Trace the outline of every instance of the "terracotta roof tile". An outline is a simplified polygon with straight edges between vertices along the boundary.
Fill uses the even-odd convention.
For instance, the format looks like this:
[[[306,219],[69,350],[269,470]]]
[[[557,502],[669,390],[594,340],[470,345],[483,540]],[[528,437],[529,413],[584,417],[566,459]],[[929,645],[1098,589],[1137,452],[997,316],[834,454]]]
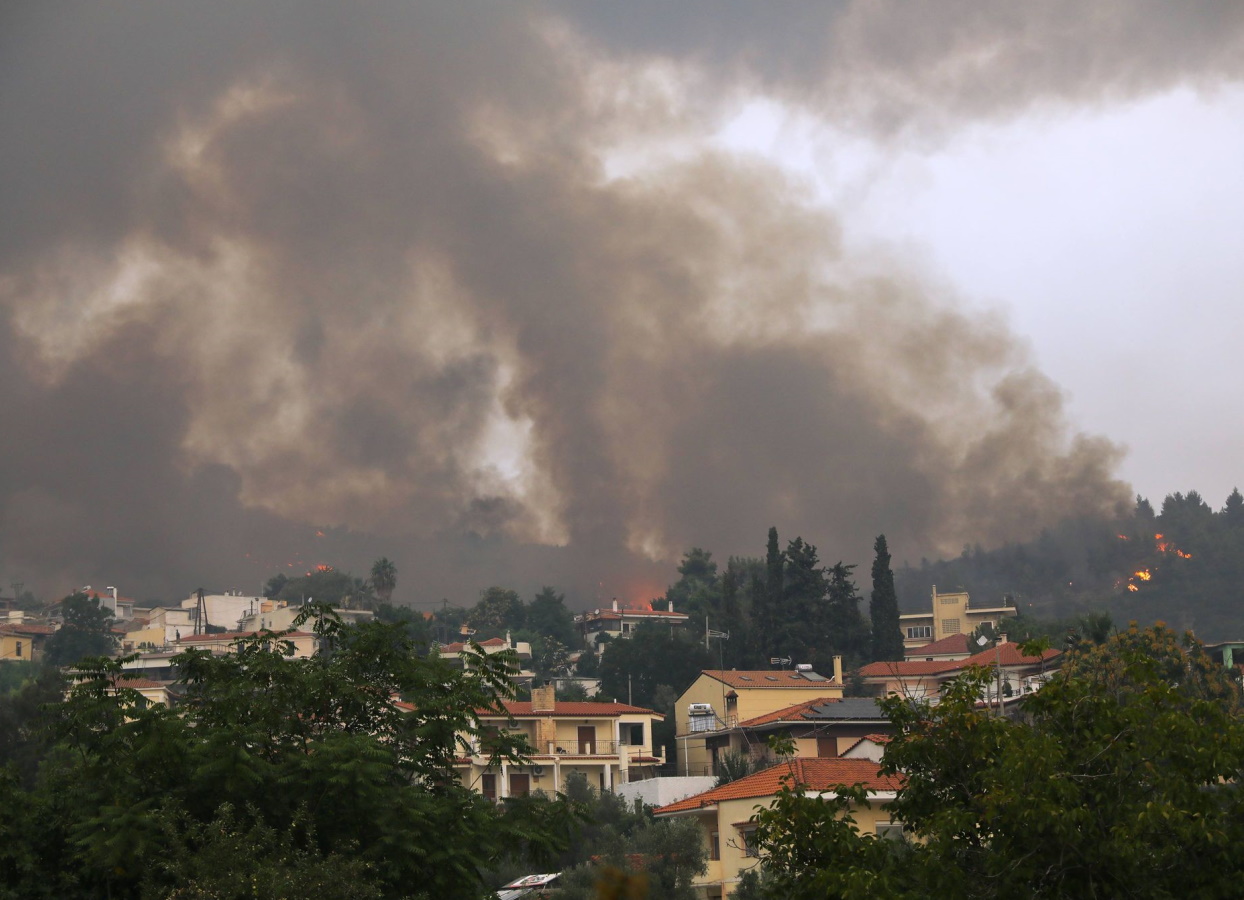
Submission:
[[[828,698],[823,697],[812,699],[746,720],[739,722],[739,727],[754,727],[781,721],[798,721],[806,718],[805,714],[813,708],[824,704],[841,702],[840,698]]]
[[[7,623],[0,626],[0,633],[37,636],[54,634],[56,629],[51,626],[45,625],[26,624],[18,623]]]
[[[810,790],[825,791],[841,786],[861,784],[871,791],[894,791],[901,787],[901,778],[897,776],[883,776],[878,772],[876,763],[868,759],[818,758],[797,758],[711,790],[653,810],[656,816],[694,810],[728,800],[768,797],[774,795],[783,786],[784,780],[793,774],[797,782],[806,785]]]
[[[923,646],[905,649],[905,655],[913,659],[923,656],[932,655],[941,655],[953,653],[969,654],[967,635],[961,633],[948,636],[942,639]]]
[[[1050,649],[1044,651],[1041,657],[1023,655],[1015,642],[1006,642],[996,649],[992,648],[963,659],[927,661],[881,661],[868,664],[859,670],[859,674],[864,677],[889,676],[906,677],[941,674],[960,670],[973,666],[993,666],[998,661],[1004,666],[1024,666],[1035,665],[1043,660],[1047,661],[1061,655],[1061,651]]]
[[[819,680],[809,680],[800,672],[776,670],[703,670],[702,674],[707,675],[734,688],[770,688],[824,690],[828,686],[837,684],[830,677]]]

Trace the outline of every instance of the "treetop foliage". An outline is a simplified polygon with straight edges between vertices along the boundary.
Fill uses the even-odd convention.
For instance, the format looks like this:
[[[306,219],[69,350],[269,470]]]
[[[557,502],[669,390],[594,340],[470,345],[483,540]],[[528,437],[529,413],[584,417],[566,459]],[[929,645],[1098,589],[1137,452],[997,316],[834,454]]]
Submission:
[[[905,823],[915,842],[894,842],[859,833],[847,812],[866,800],[858,791],[846,791],[837,799],[810,798],[796,788],[784,791],[771,811],[761,812],[758,834],[768,853],[763,889],[771,897],[1113,897],[1234,896],[1244,870],[1236,847],[1244,834],[1244,792],[1237,779],[1244,765],[1244,727],[1239,716],[1240,686],[1193,641],[1159,625],[1147,629],[1131,628],[1099,646],[1085,646],[1041,691],[1025,699],[1021,720],[996,717],[978,703],[990,672],[968,672],[945,689],[937,705],[893,697],[881,702],[898,728],[886,751],[882,772],[903,775],[906,784],[887,808],[891,819]]]

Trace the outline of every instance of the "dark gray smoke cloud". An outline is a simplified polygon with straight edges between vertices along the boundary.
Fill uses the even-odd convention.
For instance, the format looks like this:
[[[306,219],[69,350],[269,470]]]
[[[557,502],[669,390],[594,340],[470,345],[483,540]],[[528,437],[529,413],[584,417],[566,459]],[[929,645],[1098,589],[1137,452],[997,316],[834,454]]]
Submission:
[[[0,569],[55,592],[95,577],[135,585],[130,594],[184,594],[200,584],[249,588],[274,571],[326,559],[360,569],[380,551],[398,560],[408,600],[464,599],[491,582],[564,584],[577,597],[658,589],[669,559],[694,542],[725,553],[758,551],[769,523],[818,542],[826,555],[860,559],[883,529],[900,556],[1026,535],[1060,515],[1110,510],[1129,493],[1112,475],[1119,448],[1069,432],[1059,395],[1001,323],[966,311],[899,261],[852,260],[838,246],[839,223],[776,170],[705,148],[700,127],[749,91],[764,90],[849,125],[894,135],[972,116],[1010,114],[1040,102],[1100,100],[1235,74],[1241,30],[1237,11],[1100,4],[1077,26],[1077,8],[947,8],[914,22],[900,5],[698,6],[474,4],[10,5],[0,28],[0,487]],[[661,164],[620,164],[658,142],[683,148]]]

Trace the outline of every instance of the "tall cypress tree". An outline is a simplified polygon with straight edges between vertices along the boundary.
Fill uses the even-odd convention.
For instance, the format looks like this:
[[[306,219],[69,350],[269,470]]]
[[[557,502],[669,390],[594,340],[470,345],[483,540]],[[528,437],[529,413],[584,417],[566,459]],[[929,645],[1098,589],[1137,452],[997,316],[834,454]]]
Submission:
[[[779,547],[777,529],[772,525],[768,533],[766,560],[766,578],[763,596],[764,602],[763,607],[754,619],[763,656],[769,656],[773,646],[774,631],[782,604],[785,583],[784,576],[785,555]]]
[[[903,638],[900,626],[899,612],[890,555],[885,537],[883,533],[877,537],[874,545],[875,557],[872,568],[872,591],[870,601],[870,614],[872,630],[871,650],[873,660],[902,660],[904,656]]]

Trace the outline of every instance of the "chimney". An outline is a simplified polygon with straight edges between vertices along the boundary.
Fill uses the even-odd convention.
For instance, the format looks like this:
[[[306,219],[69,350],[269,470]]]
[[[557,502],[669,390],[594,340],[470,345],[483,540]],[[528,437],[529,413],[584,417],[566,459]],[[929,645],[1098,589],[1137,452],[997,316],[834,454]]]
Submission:
[[[672,613],[675,611],[674,607],[674,603],[672,598],[668,598],[667,603],[668,611]]]
[[[841,655],[835,655],[833,658],[833,679],[837,684],[842,685],[843,683],[843,659]]]
[[[619,611],[617,598],[615,597],[612,601],[612,611],[616,613]]]
[[[998,640],[1000,644],[1006,644],[1008,641],[1008,635],[1004,632],[998,634]]]
[[[552,683],[539,687],[533,687],[531,691],[533,709],[533,713],[552,713],[555,708],[555,689]]]

